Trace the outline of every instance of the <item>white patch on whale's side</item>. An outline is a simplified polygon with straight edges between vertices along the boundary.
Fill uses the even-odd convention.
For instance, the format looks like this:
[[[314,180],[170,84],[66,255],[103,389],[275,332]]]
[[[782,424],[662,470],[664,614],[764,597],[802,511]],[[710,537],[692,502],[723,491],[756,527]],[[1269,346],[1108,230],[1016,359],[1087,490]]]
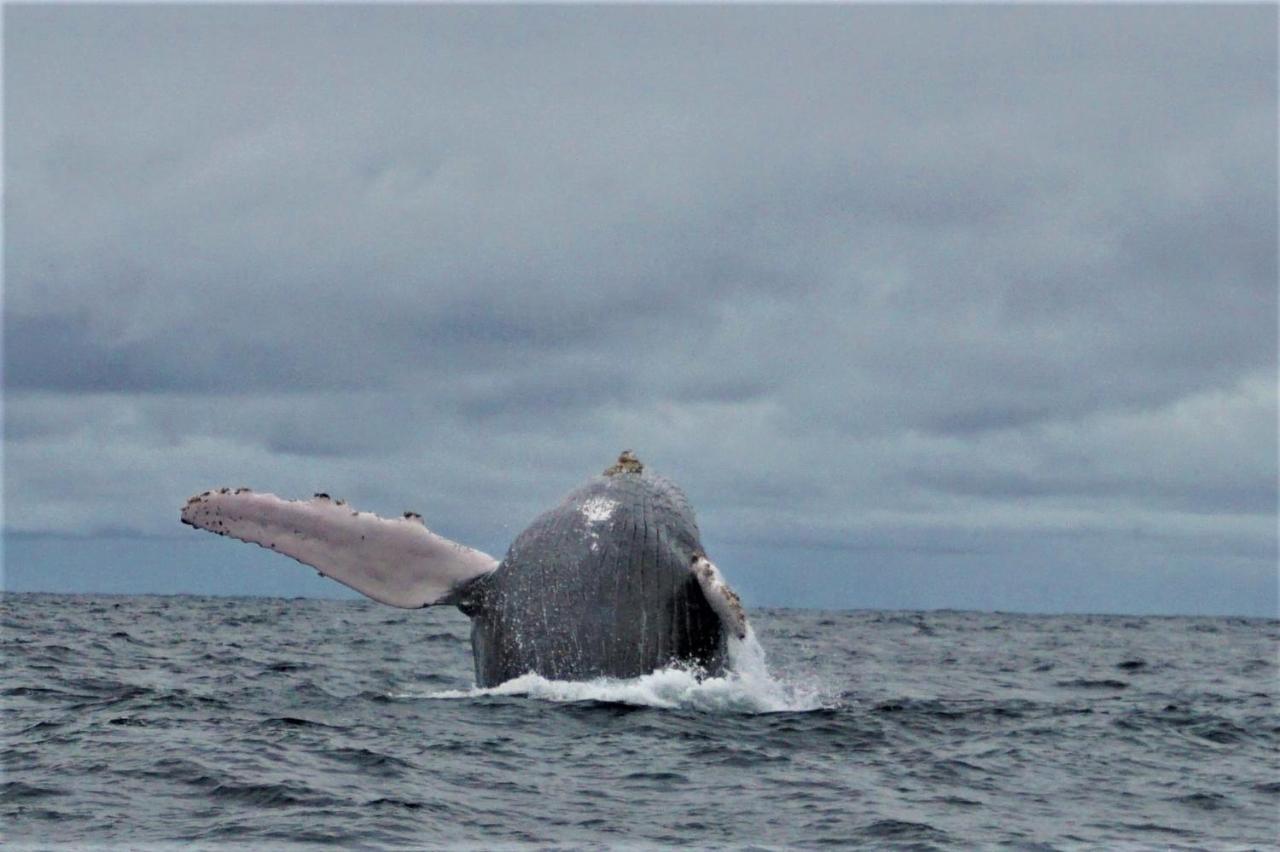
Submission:
[[[719,617],[722,624],[731,636],[739,640],[747,640],[749,631],[749,627],[740,598],[725,582],[717,567],[702,555],[694,559],[691,567],[707,601]]]
[[[585,500],[579,509],[589,526],[588,532],[591,539],[590,550],[595,553],[599,547],[599,535],[594,526],[609,521],[618,505],[617,501],[607,497],[597,495]]]
[[[601,523],[609,520],[618,504],[615,500],[601,496],[594,496],[583,502],[581,512],[588,523],[593,524]]]

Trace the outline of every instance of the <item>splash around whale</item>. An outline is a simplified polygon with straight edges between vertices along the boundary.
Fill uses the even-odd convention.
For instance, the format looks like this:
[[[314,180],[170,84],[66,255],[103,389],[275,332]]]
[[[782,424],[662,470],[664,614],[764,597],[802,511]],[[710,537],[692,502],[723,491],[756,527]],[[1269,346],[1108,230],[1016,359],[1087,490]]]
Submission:
[[[746,641],[759,652],[741,602],[703,551],[694,514],[685,495],[673,482],[649,472],[628,450],[601,475],[590,478],[516,537],[502,561],[429,531],[414,512],[392,520],[357,510],[322,493],[306,501],[292,501],[242,488],[209,490],[189,499],[181,513],[182,523],[281,552],[386,605],[407,608],[454,604],[471,618],[476,683],[485,689],[531,674],[553,681],[581,681],[602,678],[637,678],[675,665],[710,676],[726,674]]]

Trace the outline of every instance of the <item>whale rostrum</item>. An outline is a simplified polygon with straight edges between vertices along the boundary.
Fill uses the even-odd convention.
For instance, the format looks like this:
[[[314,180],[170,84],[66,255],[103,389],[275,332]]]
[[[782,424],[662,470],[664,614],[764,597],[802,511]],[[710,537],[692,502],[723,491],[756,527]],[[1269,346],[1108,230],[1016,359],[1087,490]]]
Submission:
[[[540,515],[514,540],[503,561],[429,531],[415,511],[392,520],[356,510],[324,493],[298,502],[244,488],[208,490],[189,499],[181,513],[182,523],[258,545],[291,557],[383,604],[406,608],[454,604],[471,618],[476,681],[483,688],[532,672],[549,679],[582,680],[600,677],[636,677],[673,664],[691,666],[712,675],[727,667],[729,641],[747,637],[748,621],[740,600],[703,551],[694,514],[685,495],[673,482],[650,472],[630,451],[624,451],[613,466],[574,489],[560,504]]]

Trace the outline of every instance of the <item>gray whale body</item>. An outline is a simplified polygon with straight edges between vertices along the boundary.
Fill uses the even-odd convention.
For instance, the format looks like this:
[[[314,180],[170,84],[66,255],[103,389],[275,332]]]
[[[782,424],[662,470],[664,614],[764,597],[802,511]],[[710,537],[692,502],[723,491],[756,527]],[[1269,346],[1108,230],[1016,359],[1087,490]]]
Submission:
[[[472,640],[477,684],[493,685],[532,671],[550,679],[581,680],[604,676],[624,678],[646,674],[676,661],[714,672],[722,670],[726,648],[719,617],[708,603],[690,567],[702,553],[697,526],[684,494],[671,481],[644,473],[595,477],[572,492],[560,505],[540,516],[515,540],[501,565],[468,588],[461,608],[472,616]]]
[[[744,638],[749,628],[740,602],[703,551],[694,514],[684,493],[671,481],[648,472],[628,451],[612,467],[572,491],[559,505],[539,516],[515,539],[502,562],[429,531],[415,512],[392,520],[356,510],[321,493],[306,501],[291,501],[245,488],[208,490],[189,499],[181,512],[184,523],[281,552],[385,604],[408,608],[454,604],[472,619],[471,637],[477,685],[487,688],[531,672],[556,681],[636,677],[676,663],[715,675],[728,668],[730,641]]]

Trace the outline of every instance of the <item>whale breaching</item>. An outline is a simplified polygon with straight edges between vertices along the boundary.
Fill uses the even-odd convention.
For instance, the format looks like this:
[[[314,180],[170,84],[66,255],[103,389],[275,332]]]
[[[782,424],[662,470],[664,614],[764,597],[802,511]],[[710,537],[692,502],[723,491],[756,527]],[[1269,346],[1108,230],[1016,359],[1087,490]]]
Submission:
[[[182,523],[258,545],[291,557],[383,604],[406,608],[453,604],[471,618],[476,684],[488,688],[531,672],[553,680],[638,677],[673,664],[693,666],[711,675],[727,669],[729,641],[744,639],[749,628],[741,602],[703,551],[694,515],[685,494],[671,481],[651,473],[627,450],[614,465],[572,491],[559,505],[539,516],[515,539],[502,561],[429,531],[415,512],[392,520],[356,510],[324,493],[305,501],[292,501],[242,488],[220,488],[191,497],[181,511]]]

